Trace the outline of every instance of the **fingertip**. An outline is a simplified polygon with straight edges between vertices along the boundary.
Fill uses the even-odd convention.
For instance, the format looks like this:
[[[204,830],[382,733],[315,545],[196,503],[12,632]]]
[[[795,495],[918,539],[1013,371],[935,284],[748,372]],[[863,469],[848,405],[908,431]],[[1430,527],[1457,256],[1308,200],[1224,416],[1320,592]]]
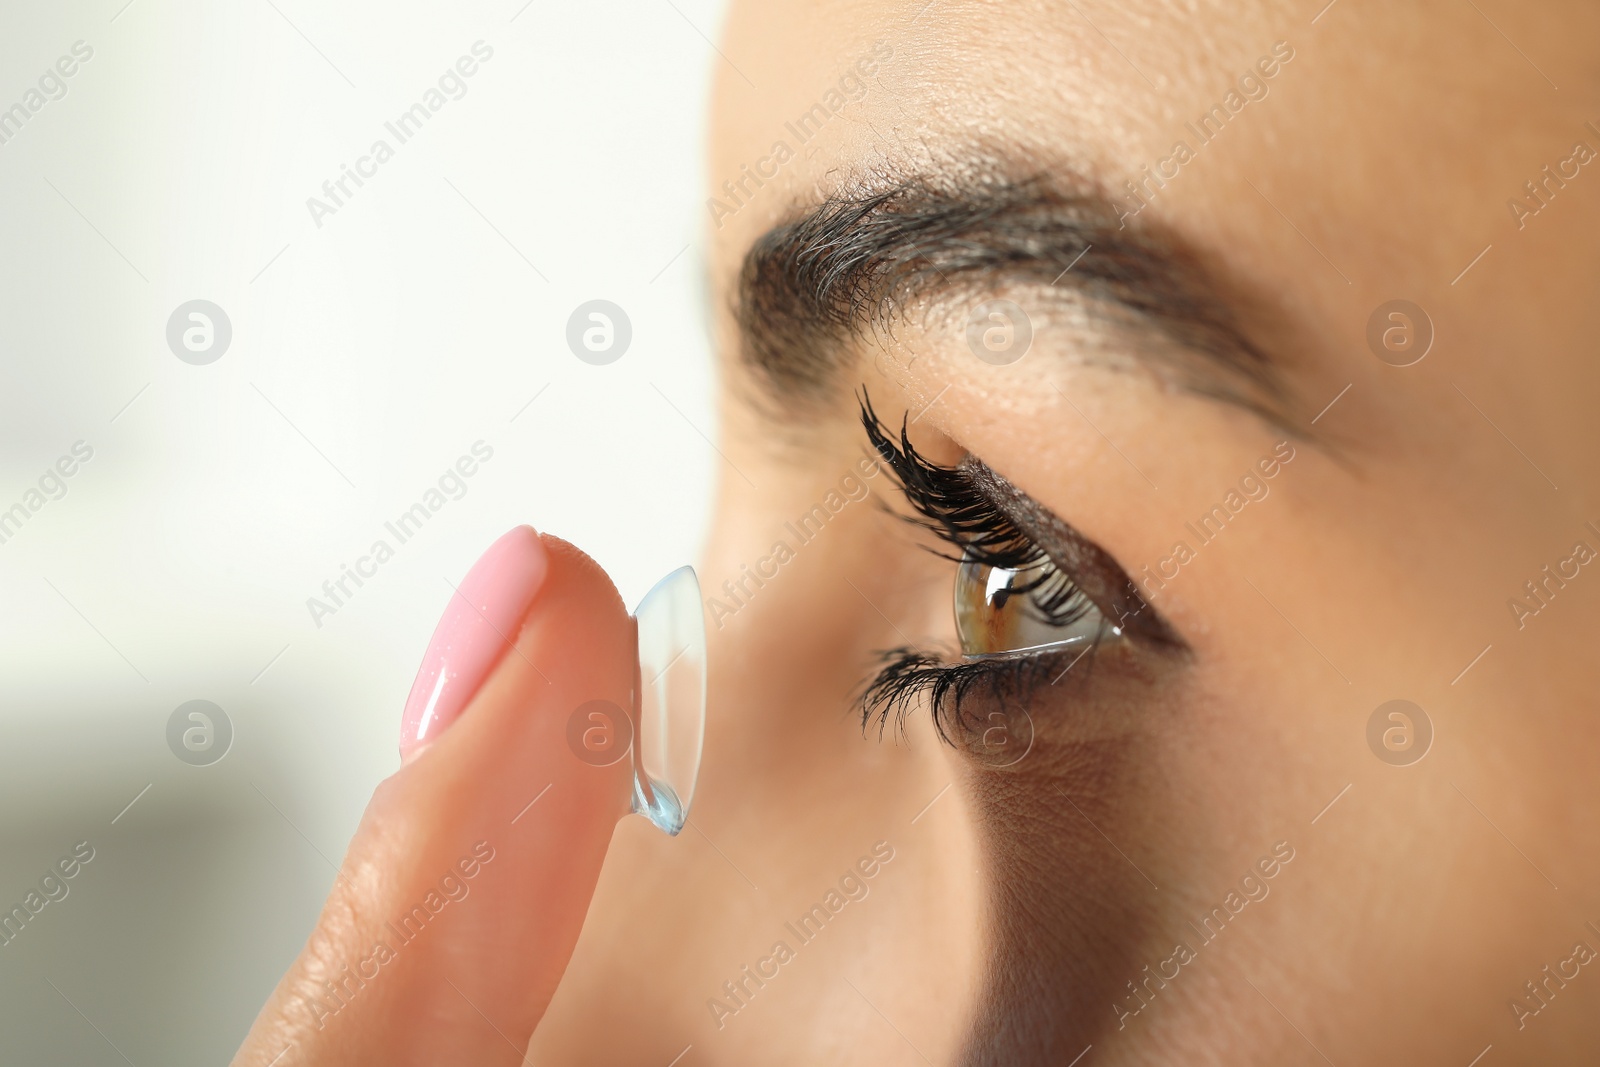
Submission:
[[[526,525],[513,528],[491,544],[453,588],[430,640],[402,712],[399,748],[403,759],[450,727],[490,674],[515,637],[527,612],[545,583],[550,567],[549,555],[536,530]]]

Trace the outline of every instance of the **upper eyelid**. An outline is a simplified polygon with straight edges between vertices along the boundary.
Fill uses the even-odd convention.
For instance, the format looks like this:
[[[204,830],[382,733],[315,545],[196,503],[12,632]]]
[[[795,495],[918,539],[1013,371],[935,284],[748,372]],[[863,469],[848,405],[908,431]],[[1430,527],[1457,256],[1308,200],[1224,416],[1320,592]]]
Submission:
[[[1153,608],[1115,558],[977,458],[969,455],[963,463],[978,490],[1059,568],[1071,578],[1112,624],[1122,629],[1133,629],[1145,638],[1174,648],[1187,649],[1188,645],[1159,612]]]
[[[939,492],[949,492],[948,480],[961,477],[984,505],[1000,515],[1072,581],[1115,627],[1131,630],[1149,641],[1177,649],[1188,649],[1186,641],[1148,604],[1124,569],[1110,555],[970,453],[956,467],[945,467],[922,458],[911,445],[904,420],[897,445],[873,408],[864,386],[858,397],[863,427],[870,443],[889,467],[891,474],[911,507],[942,528],[938,531],[948,542],[962,543],[958,534],[950,528],[950,517],[935,512],[930,499]],[[910,484],[911,477],[934,480],[927,486]]]

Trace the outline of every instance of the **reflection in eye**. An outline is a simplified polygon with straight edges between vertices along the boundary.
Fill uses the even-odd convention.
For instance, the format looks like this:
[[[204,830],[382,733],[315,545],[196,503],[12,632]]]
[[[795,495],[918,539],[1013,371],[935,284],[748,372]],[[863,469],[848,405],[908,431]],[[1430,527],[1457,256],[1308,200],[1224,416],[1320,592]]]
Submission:
[[[969,659],[1008,655],[1094,641],[1103,635],[1117,633],[1098,608],[1059,570],[1045,558],[1018,568],[996,566],[969,557],[959,564],[954,585],[954,606],[957,631],[963,655]]]

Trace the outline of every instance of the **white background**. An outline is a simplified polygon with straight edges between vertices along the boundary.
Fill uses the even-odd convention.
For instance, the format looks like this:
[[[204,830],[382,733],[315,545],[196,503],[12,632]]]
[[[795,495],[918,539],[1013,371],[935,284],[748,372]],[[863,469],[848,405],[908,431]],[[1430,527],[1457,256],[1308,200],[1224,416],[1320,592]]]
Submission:
[[[523,521],[573,540],[605,565],[630,604],[667,570],[696,558],[717,461],[699,250],[703,115],[721,6],[713,0],[314,4],[301,0],[102,0],[89,4],[9,5],[0,17],[0,109],[12,105],[79,39],[95,54],[0,152],[0,511],[81,439],[95,454],[0,550],[0,911],[14,905],[75,841],[89,840],[97,855],[0,955],[0,1063],[224,1063],[308,930],[371,787],[395,768],[399,709],[450,586],[498,534]],[[480,439],[494,457],[336,613],[315,626],[305,602],[385,531]],[[191,698],[218,703],[236,731],[228,756],[208,768],[184,765],[167,749],[167,717]],[[617,302],[632,318],[632,347],[607,368],[580,363],[564,343],[567,316],[594,297]],[[166,320],[178,305],[198,297],[218,303],[232,320],[232,346],[210,366],[184,364],[166,347]],[[480,38],[495,54],[404,146],[384,129]],[[305,203],[382,136],[397,154],[318,228]]]

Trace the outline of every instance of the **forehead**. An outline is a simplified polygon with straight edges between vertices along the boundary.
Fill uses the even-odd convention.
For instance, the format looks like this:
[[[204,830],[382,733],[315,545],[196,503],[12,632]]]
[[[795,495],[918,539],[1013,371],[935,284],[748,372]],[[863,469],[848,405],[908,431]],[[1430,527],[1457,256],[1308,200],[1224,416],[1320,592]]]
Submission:
[[[1340,266],[1369,256],[1368,234],[1394,226],[1411,232],[1405,252],[1418,274],[1454,266],[1462,248],[1442,237],[1458,227],[1417,224],[1444,218],[1464,201],[1499,206],[1498,185],[1519,183],[1516,168],[1481,162],[1484,138],[1493,138],[1506,156],[1537,154],[1553,127],[1549,85],[1474,7],[1431,2],[1377,6],[1340,0],[1319,13],[1300,2],[1168,4],[1074,0],[1065,3],[975,4],[953,0],[836,4],[762,0],[733,5],[719,61],[707,204],[717,264],[727,269],[756,236],[822,194],[881,168],[902,171],[960,165],[964,150],[974,144],[1074,172],[1183,227],[1202,245],[1228,245],[1250,226],[1291,226],[1310,238],[1331,271],[1309,279],[1316,287],[1354,284]],[[1342,217],[1360,222],[1318,234],[1315,220]]]

